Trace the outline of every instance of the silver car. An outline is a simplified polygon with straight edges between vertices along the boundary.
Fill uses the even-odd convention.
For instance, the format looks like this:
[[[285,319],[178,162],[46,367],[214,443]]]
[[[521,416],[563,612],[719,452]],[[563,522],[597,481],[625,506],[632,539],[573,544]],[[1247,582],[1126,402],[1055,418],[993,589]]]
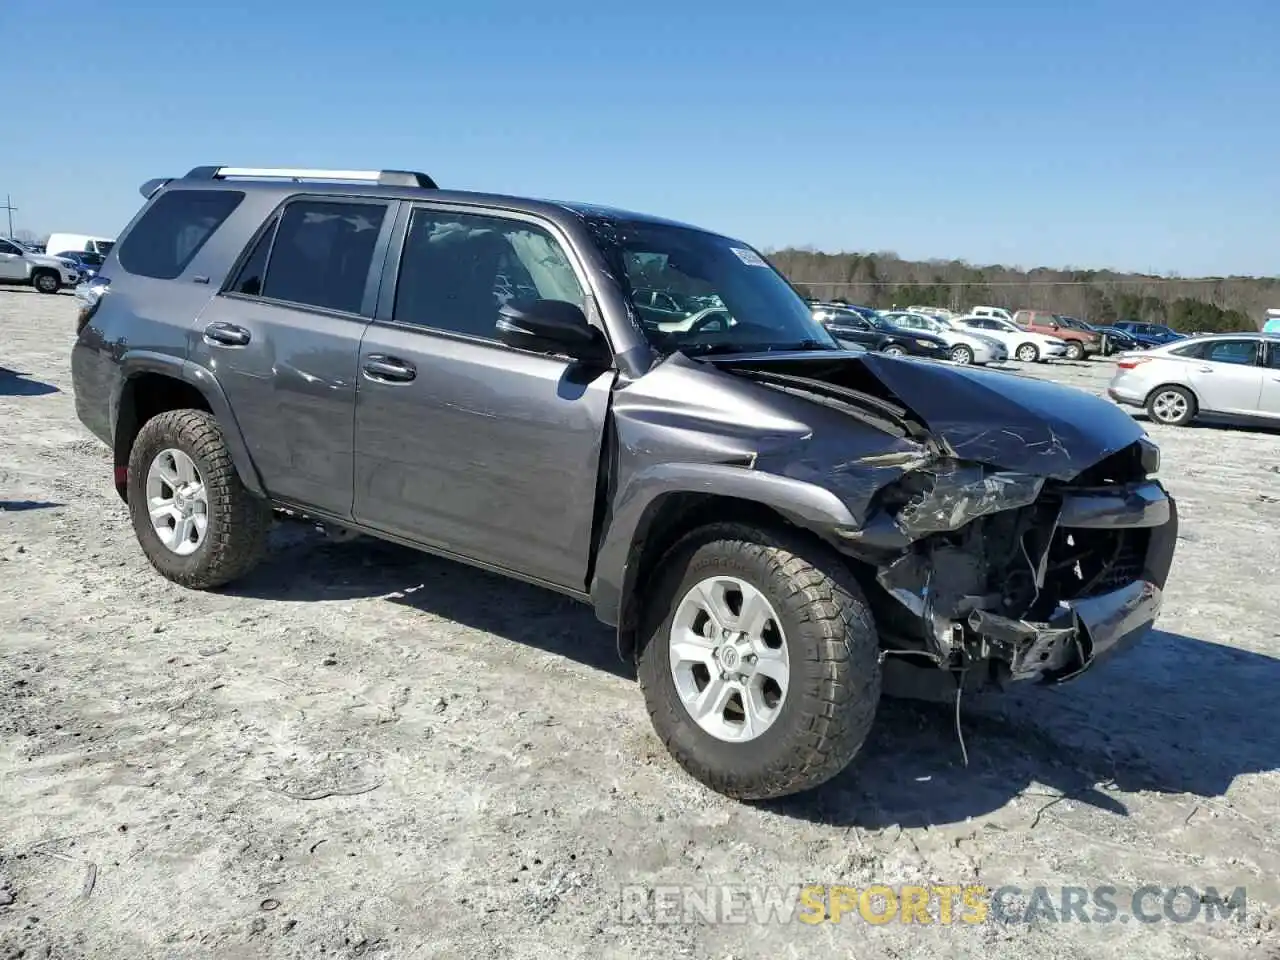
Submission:
[[[1107,393],[1116,403],[1145,408],[1150,418],[1159,423],[1181,427],[1199,417],[1251,421],[1280,421],[1280,334],[1236,333],[1201,336],[1175,342],[1145,351],[1121,353]]]
[[[14,240],[0,238],[0,283],[24,284],[32,286],[41,293],[52,294],[67,286],[74,286],[82,279],[78,267],[70,261],[56,257],[33,253]]]

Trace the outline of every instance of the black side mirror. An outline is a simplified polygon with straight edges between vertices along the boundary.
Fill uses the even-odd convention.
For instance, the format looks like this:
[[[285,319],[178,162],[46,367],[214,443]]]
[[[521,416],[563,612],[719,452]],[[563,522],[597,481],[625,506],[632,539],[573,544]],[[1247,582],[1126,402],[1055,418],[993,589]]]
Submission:
[[[579,360],[600,360],[605,354],[603,337],[597,329],[590,324],[581,308],[566,301],[538,299],[517,304],[510,302],[500,307],[496,326],[499,337],[507,345],[523,349],[562,353]]]

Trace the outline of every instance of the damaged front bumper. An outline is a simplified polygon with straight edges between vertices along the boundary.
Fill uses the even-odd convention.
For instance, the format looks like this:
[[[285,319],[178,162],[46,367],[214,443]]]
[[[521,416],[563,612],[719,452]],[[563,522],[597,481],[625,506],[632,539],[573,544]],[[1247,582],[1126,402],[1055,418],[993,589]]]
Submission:
[[[1164,586],[1171,567],[1178,527],[1177,504],[1157,481],[1150,479],[1096,487],[1050,486],[1026,475],[984,471],[966,467],[937,476],[931,488],[894,512],[890,522],[882,516],[853,539],[883,547],[910,544],[901,557],[880,569],[876,580],[902,611],[913,615],[927,655],[943,668],[962,669],[977,663],[988,663],[999,681],[1065,682],[1142,638],[1160,614]],[[1001,555],[1015,558],[1005,567],[991,560]]]
[[[1070,536],[1072,531],[1144,532],[1145,548],[1136,578],[1119,588],[1061,601],[1057,610],[1043,623],[1015,620],[975,609],[968,617],[968,627],[990,643],[1001,644],[1010,679],[1058,683],[1073,679],[1101,660],[1128,648],[1147,633],[1161,612],[1165,582],[1171,567],[1178,526],[1177,505],[1158,482],[1147,481],[1116,493],[1089,492],[1065,496],[1058,522],[1058,536]]]

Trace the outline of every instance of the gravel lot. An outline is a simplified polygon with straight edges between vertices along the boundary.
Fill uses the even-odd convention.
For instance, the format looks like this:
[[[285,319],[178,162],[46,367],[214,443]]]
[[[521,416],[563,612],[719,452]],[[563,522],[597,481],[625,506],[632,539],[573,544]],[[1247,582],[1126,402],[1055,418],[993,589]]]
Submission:
[[[962,719],[970,765],[963,766],[950,706],[886,702],[865,754],[829,788],[805,799],[761,807],[733,803],[703,789],[678,770],[652,734],[635,681],[617,661],[611,634],[570,601],[409,551],[364,541],[337,544],[301,526],[278,528],[269,560],[245,583],[218,593],[187,592],[160,578],[144,560],[111,483],[108,453],[75,419],[68,364],[74,301],[0,287],[0,957],[416,957],[794,957],[1191,958],[1280,957],[1280,604],[1277,600],[1280,446],[1274,433],[1214,428],[1149,428],[1164,449],[1164,479],[1180,502],[1183,530],[1158,632],[1075,685],[965,702]],[[1244,922],[869,924],[850,914],[837,923],[643,923],[618,911],[621,885],[772,885],[917,883],[1058,886],[1116,886],[1122,913],[1129,892],[1145,884],[1248,890]],[[1033,371],[1101,394],[1112,364],[1095,361]]]

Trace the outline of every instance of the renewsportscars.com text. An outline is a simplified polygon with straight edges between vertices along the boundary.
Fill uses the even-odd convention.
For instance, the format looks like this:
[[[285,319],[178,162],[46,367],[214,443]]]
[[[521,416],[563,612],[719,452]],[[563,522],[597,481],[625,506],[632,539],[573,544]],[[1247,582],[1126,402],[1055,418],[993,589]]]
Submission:
[[[1124,889],[1112,885],[1082,886],[885,885],[856,886],[812,884],[781,887],[725,884],[704,886],[625,886],[618,892],[617,911],[619,922],[639,925],[690,924],[807,924],[842,923],[944,925],[1044,923],[1143,923],[1244,922],[1247,894],[1242,886],[1221,893],[1216,887],[1152,886]]]

